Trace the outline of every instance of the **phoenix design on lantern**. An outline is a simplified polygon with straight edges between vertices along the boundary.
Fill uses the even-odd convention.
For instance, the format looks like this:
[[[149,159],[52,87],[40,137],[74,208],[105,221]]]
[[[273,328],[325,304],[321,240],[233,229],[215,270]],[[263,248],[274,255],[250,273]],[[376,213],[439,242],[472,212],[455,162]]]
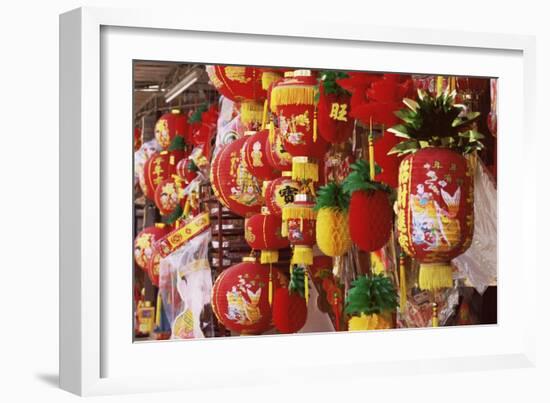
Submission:
[[[251,287],[255,281],[248,283],[246,281],[242,276],[239,276],[239,284],[226,293],[228,308],[226,315],[227,318],[241,325],[249,326],[254,324],[261,320],[262,317],[259,305],[261,296],[262,289],[261,286],[254,292],[251,291]],[[248,297],[247,299],[244,294]]]

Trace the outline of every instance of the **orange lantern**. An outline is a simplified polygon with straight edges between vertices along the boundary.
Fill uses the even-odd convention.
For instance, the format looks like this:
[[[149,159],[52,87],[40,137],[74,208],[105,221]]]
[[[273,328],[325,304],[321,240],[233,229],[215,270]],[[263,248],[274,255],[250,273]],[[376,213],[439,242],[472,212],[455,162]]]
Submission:
[[[269,267],[256,262],[255,258],[244,258],[243,262],[224,270],[217,278],[212,289],[212,308],[218,320],[229,330],[242,334],[260,334],[272,328],[272,318],[271,309],[268,298],[268,286],[270,279],[270,271]],[[273,286],[277,289],[288,282],[279,270],[273,268],[272,275]]]
[[[156,188],[161,182],[172,177],[172,175],[176,174],[176,164],[185,156],[185,152],[182,150],[175,150],[173,151],[161,151],[154,154],[146,161],[143,170],[143,182],[139,181],[144,195],[150,200],[154,200]]]
[[[268,129],[257,132],[246,132],[247,137],[243,145],[242,152],[243,153],[242,157],[249,172],[260,181],[273,179],[278,176],[278,171],[271,166],[268,162],[267,156],[266,141],[269,135]]]
[[[474,191],[472,172],[466,159],[456,152],[445,148],[424,148],[404,158],[400,165],[398,195],[398,215],[397,219],[400,245],[407,254],[420,262],[419,285],[421,289],[434,289],[452,287],[452,270],[450,261],[467,250],[472,241],[474,222],[474,211],[473,207]]]
[[[288,171],[283,172],[281,177],[268,182],[265,188],[265,203],[270,213],[277,216],[282,216],[282,210],[285,206],[294,202],[295,196],[300,192],[300,184],[291,178],[291,173]]]
[[[177,136],[179,136],[187,140],[188,132],[188,125],[186,116],[182,114],[179,109],[174,109],[167,113],[162,115],[155,124],[155,138],[162,149],[168,149],[173,139]]]
[[[260,212],[263,202],[260,185],[258,181],[248,170],[242,156],[241,150],[247,138],[243,137],[222,147],[212,161],[210,172],[210,181],[215,195],[219,201],[236,214],[245,217]]]

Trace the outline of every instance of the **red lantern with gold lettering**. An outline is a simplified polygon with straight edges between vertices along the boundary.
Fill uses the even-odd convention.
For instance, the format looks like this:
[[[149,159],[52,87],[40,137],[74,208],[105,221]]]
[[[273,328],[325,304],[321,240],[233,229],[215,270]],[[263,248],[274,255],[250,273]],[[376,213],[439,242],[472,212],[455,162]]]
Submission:
[[[319,82],[318,121],[319,134],[328,142],[334,144],[341,143],[346,140],[352,135],[354,127],[354,119],[350,117],[351,103],[351,94],[337,84],[337,78],[347,77],[347,73],[326,72]]]
[[[167,113],[162,115],[155,124],[155,138],[162,149],[168,149],[172,141],[177,135],[187,140],[188,138],[188,128],[187,117],[181,113],[179,109],[174,109]]]
[[[255,258],[243,258],[243,262],[224,270],[215,281],[212,291],[212,308],[218,320],[229,330],[242,334],[260,334],[272,328],[272,316],[268,293],[270,267],[256,262]],[[287,283],[286,277],[277,269],[272,269],[272,282],[275,290]]]
[[[244,217],[260,212],[263,201],[260,184],[256,178],[249,172],[247,168],[241,152],[243,146],[247,138],[243,137],[222,147],[213,159],[210,170],[210,179],[213,191],[217,199],[234,213]]]
[[[474,190],[471,170],[466,159],[455,151],[443,148],[424,148],[404,158],[400,165],[398,195],[398,220],[399,242],[406,253],[421,263],[419,283],[421,289],[434,289],[452,286],[452,273],[450,261],[467,250],[472,241],[474,222],[474,212],[473,208]]]
[[[243,145],[242,151],[243,155],[242,156],[248,170],[248,171],[260,181],[273,179],[279,176],[278,171],[271,166],[268,162],[266,144],[269,134],[268,130],[263,130],[258,132],[250,132],[244,133],[247,137]]]
[[[267,95],[266,91],[262,87],[262,73],[260,69],[255,67],[245,66],[208,65],[206,70],[210,80],[219,93],[234,101],[239,102],[247,100],[258,100],[265,99]]]
[[[134,241],[134,257],[137,265],[144,270],[147,270],[149,261],[153,257],[155,250],[154,243],[170,232],[169,231],[169,227],[162,223],[158,223],[153,226],[146,227],[137,235]]]
[[[294,202],[294,198],[300,192],[300,184],[291,178],[291,173],[287,171],[284,171],[281,177],[268,182],[265,188],[265,203],[270,213],[278,216],[282,216],[282,210],[285,206]]]
[[[260,263],[274,263],[278,261],[278,250],[289,247],[289,240],[281,234],[282,221],[280,216],[275,216],[264,211],[260,214],[253,215],[245,221],[245,238],[249,246],[254,250],[260,250],[261,254]]]
[[[163,151],[153,154],[146,162],[143,169],[143,182],[140,182],[144,195],[150,200],[154,201],[156,187],[163,181],[172,177],[172,175],[176,174],[176,164],[185,156],[185,152],[182,150],[175,150],[173,151]]]

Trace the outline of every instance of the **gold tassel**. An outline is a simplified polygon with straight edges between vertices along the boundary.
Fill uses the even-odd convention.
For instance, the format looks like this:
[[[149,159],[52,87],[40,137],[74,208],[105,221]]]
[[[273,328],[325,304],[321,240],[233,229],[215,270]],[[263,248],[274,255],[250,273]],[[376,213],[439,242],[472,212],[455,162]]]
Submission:
[[[315,107],[314,113],[313,130],[313,142],[315,143],[317,140],[317,110]]]
[[[186,219],[188,217],[191,205],[190,200],[190,195],[186,200],[184,207],[183,215]]]
[[[240,119],[243,124],[258,123],[262,121],[263,115],[263,107],[260,103],[253,101],[242,101],[240,109]]]
[[[267,122],[268,108],[268,103],[267,98],[264,102],[263,108],[262,123],[262,130],[265,130]]]
[[[162,301],[160,289],[157,294],[157,300],[155,323],[156,327],[158,328],[160,327],[161,313]]]
[[[272,271],[272,266],[270,263],[269,276],[268,297],[269,304],[270,306],[272,305],[273,291]]]
[[[287,237],[288,235],[288,227],[287,222],[283,220],[282,222],[281,229],[281,233],[282,237]]]
[[[369,158],[370,178],[372,182],[375,178],[375,169],[374,150],[374,146],[372,129],[373,121],[372,123],[372,118],[371,116],[370,121],[368,139]]]
[[[318,182],[319,178],[318,171],[318,165],[316,162],[312,162],[306,157],[292,157],[292,179],[302,181],[310,180],[314,182]]]
[[[301,245],[295,245],[293,254],[291,264],[303,265],[307,265],[309,266],[313,264],[313,252],[311,248],[307,246]]]
[[[315,87],[308,85],[306,86],[277,86],[272,88],[270,96],[270,108],[272,112],[276,113],[279,106],[284,105],[315,105]]]
[[[268,264],[275,263],[278,261],[279,255],[278,250],[261,250],[260,259],[260,263],[263,264]]]
[[[419,285],[420,289],[434,291],[443,288],[451,288],[453,284],[452,267],[447,263],[434,263],[432,264],[421,264],[419,272]]]
[[[270,144],[274,144],[275,140],[275,128],[274,123],[272,117],[269,124],[269,135],[268,139]]]
[[[406,272],[405,271],[405,255],[401,253],[399,261],[400,279],[399,278],[400,284],[400,310],[401,314],[404,314],[406,310],[407,298]]]
[[[439,327],[439,322],[437,310],[437,304],[435,301],[432,305],[432,327]]]
[[[306,268],[304,268],[304,297],[306,302],[306,306],[307,306],[309,298],[309,290],[308,277],[308,273]]]
[[[288,205],[283,207],[282,213],[282,217],[283,221],[291,219],[307,219],[312,220],[316,219],[317,214],[312,208],[308,207],[303,207],[295,205]]]

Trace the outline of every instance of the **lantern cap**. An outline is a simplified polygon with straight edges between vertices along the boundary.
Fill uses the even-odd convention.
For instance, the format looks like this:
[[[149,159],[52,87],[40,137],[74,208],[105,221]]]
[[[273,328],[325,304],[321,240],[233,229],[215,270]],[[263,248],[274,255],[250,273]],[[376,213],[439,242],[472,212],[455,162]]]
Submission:
[[[249,136],[253,135],[257,133],[256,131],[249,130],[244,132],[244,136]]]
[[[146,308],[151,307],[151,301],[145,301],[144,304]]]
[[[246,256],[242,258],[242,262],[256,262],[256,257],[252,256]]]
[[[286,78],[290,78],[294,77],[294,72],[292,71],[287,71],[284,73],[284,77]]]
[[[269,210],[267,206],[262,206],[261,210],[261,214],[264,215],[268,215],[270,214]]]
[[[282,174],[283,177],[291,177],[292,173],[291,171],[283,171]]]
[[[311,70],[306,69],[302,69],[300,70],[295,70],[293,73],[293,77],[309,77],[313,74],[311,74]]]
[[[161,229],[165,228],[166,224],[164,223],[158,222],[160,223],[155,223],[155,228],[157,228]]]
[[[171,112],[173,114],[179,114],[181,113],[180,109],[172,109]]]
[[[167,155],[168,153],[168,151],[166,150],[162,150],[161,152],[160,150],[160,155]]]
[[[295,195],[295,202],[308,202],[309,200],[308,194],[300,193]]]

